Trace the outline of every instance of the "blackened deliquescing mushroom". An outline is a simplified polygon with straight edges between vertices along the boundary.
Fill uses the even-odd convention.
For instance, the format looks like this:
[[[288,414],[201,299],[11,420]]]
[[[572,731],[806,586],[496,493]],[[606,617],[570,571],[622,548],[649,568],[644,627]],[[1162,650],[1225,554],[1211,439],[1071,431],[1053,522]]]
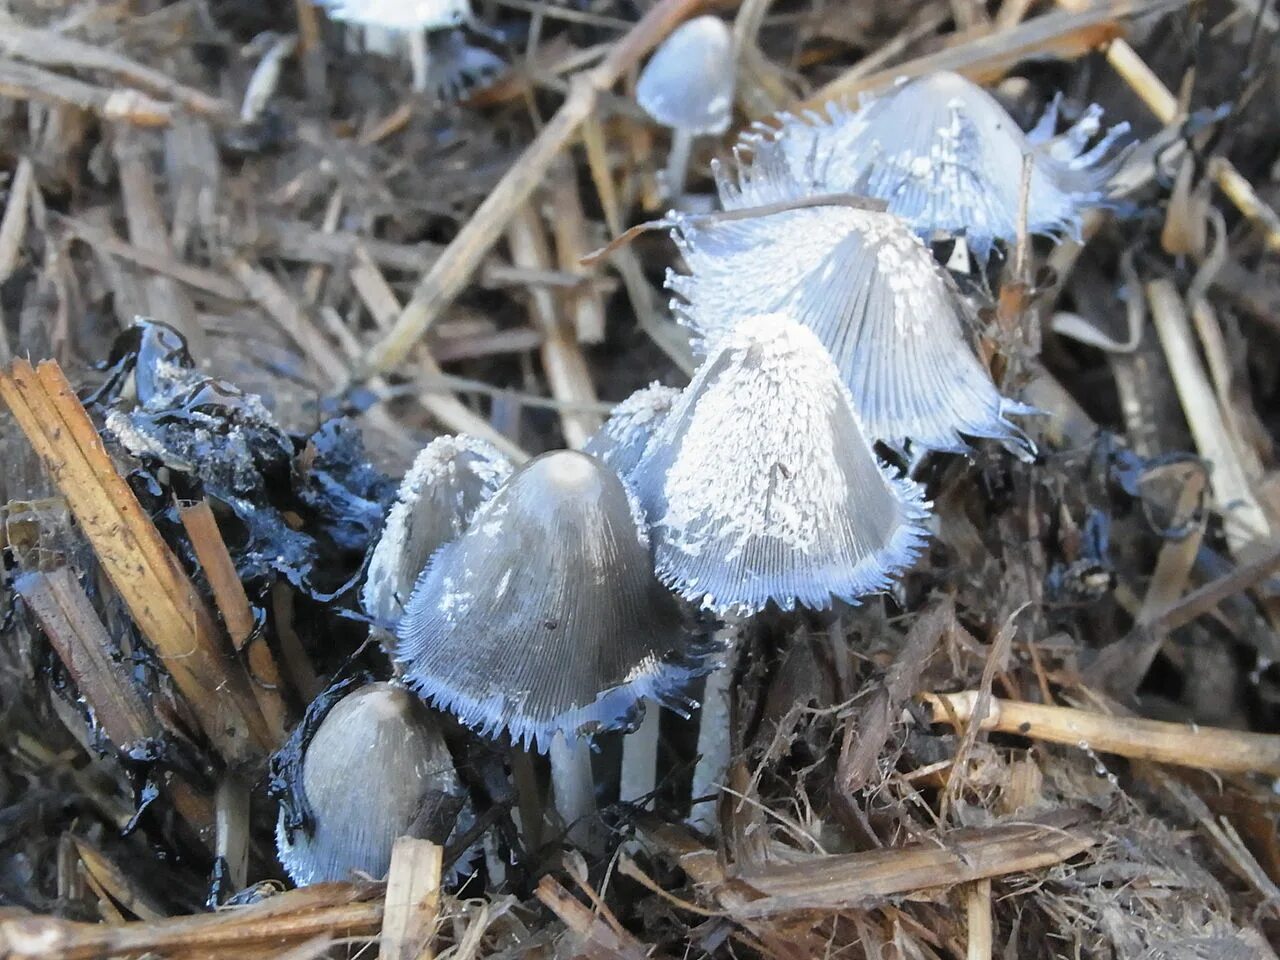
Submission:
[[[290,878],[299,886],[322,882],[349,880],[354,870],[381,879],[389,868],[394,840],[401,835],[422,836],[443,843],[457,824],[466,806],[466,791],[457,776],[450,753],[429,710],[410,691],[391,683],[372,683],[347,694],[330,709],[304,750],[301,766],[301,793],[307,813],[301,824],[290,824],[291,808],[283,803],[277,826],[277,853]],[[298,794],[298,784],[291,784],[291,794]]]
[[[728,128],[732,118],[736,70],[732,34],[728,26],[718,17],[707,15],[691,19],[679,27],[658,47],[640,75],[636,89],[637,102],[657,122],[672,129],[672,142],[665,175],[665,194],[674,204],[682,194],[693,141],[698,136],[723,134]]]

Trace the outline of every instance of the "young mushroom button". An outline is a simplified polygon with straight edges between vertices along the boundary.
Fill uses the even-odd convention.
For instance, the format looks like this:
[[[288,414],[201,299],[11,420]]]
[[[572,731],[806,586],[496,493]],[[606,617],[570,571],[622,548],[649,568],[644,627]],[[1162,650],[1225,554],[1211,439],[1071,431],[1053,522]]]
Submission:
[[[655,121],[672,129],[672,143],[665,174],[665,194],[674,204],[682,194],[693,141],[697,136],[722,134],[731,125],[736,69],[731,30],[721,19],[709,15],[695,18],[681,25],[657,49],[640,75],[636,89],[637,102]]]
[[[687,629],[678,603],[654,576],[646,531],[637,505],[617,475],[592,455],[559,450],[539,457],[516,472],[477,512],[465,534],[436,553],[416,585],[399,626],[395,655],[412,687],[466,724],[492,736],[505,730],[515,742],[545,750],[557,732],[571,740],[601,730],[632,726],[640,715],[640,699],[676,703],[691,679],[713,667]]]

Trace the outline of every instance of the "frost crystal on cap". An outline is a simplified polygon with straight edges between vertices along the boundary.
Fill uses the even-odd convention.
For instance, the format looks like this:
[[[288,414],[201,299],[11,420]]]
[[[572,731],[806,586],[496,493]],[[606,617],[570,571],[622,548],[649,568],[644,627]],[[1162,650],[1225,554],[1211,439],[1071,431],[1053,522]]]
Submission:
[[[636,94],[638,104],[658,122],[666,126],[701,135],[718,135],[727,129],[731,121],[736,66],[732,50],[732,36],[727,25],[716,16],[701,16],[688,21],[676,29],[657,49],[642,72],[637,83]]]
[[[1128,132],[1127,124],[1116,125],[1090,150],[1085,145],[1100,128],[1100,109],[1094,106],[1074,128],[1055,138],[1056,103],[1032,133],[1026,134],[989,93],[954,73],[940,72],[902,83],[853,112],[831,104],[824,115],[784,116],[781,129],[770,133],[759,127],[747,140],[755,149],[772,140],[780,146],[793,173],[828,193],[854,192],[887,201],[889,211],[906,219],[926,239],[936,231],[964,236],[976,253],[985,260],[994,240],[1016,240],[1024,154],[1032,157],[1028,201],[1028,227],[1031,232],[1053,235],[1078,232],[1082,210],[1109,202],[1107,183],[1119,164],[1119,154],[1107,159],[1116,140]]]
[[[469,0],[314,0],[325,9],[330,19],[366,26],[405,31],[420,29],[435,29],[463,24],[471,19]]]
[[[664,419],[680,393],[678,389],[661,385],[655,381],[646,387],[636,391],[612,409],[608,419],[590,439],[583,450],[601,459],[620,476],[625,478],[637,464],[649,439]]]
[[[715,667],[686,633],[678,604],[654,576],[647,537],[637,506],[617,475],[590,455],[560,450],[537,458],[518,471],[479,509],[465,534],[436,553],[413,591],[398,629],[396,654],[412,687],[466,724],[492,736],[505,729],[513,740],[546,749],[557,730],[570,738],[632,724],[638,718],[640,698],[676,704],[674,697],[691,678]]]
[[[926,535],[921,523],[926,511],[918,485],[894,475],[878,461],[853,412],[851,401],[826,350],[810,331],[780,314],[746,318],[721,339],[655,434],[630,479],[650,520],[658,574],[682,596],[718,613],[752,613],[772,601],[780,607],[828,608],[834,598],[850,601],[888,587],[891,577],[913,562]]]
[[[835,205],[790,210],[738,220],[678,219],[675,235],[691,274],[668,274],[667,284],[684,301],[673,304],[678,316],[699,335],[706,350],[745,313],[784,313],[813,331],[830,353],[851,394],[863,428],[871,438],[899,446],[905,439],[924,447],[943,450],[965,450],[962,435],[1009,440],[1029,450],[1033,446],[1004,415],[1030,410],[1001,396],[967,340],[974,314],[930,252],[899,218],[888,214]],[[773,162],[744,170],[737,185],[721,183],[721,191],[741,208],[805,197],[811,188],[795,179],[772,157]]]
[[[361,598],[367,614],[385,622],[398,620],[415,583],[430,557],[442,544],[460,536],[477,508],[494,493],[512,472],[507,459],[487,442],[466,435],[438,437],[419,453],[403,480],[370,559]]]
[[[345,696],[325,717],[304,753],[302,783],[312,825],[289,830],[283,806],[277,826],[277,850],[280,861],[296,885],[348,880],[354,870],[381,879],[388,871],[394,839],[454,825],[466,803],[466,790],[459,781],[446,745],[431,714],[412,693],[389,683],[374,683]],[[434,812],[443,823],[431,823]]]

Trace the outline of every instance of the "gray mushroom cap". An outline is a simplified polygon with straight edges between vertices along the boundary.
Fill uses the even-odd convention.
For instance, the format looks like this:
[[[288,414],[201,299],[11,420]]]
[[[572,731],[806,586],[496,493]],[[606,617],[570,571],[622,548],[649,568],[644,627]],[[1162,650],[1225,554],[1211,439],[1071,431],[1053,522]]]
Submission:
[[[751,614],[772,602],[786,610],[798,605],[819,609],[887,588],[892,577],[913,562],[926,536],[922,523],[927,508],[918,485],[893,475],[876,457],[856,418],[852,401],[824,347],[810,330],[780,314],[745,318],[720,339],[653,437],[630,480],[650,521],[658,573],[678,594],[716,613]]]
[[[662,422],[680,393],[679,389],[661,385],[656,381],[636,391],[612,409],[608,419],[587,442],[584,451],[601,459],[622,477],[626,477],[638,462],[651,436]]]
[[[474,512],[510,475],[512,469],[507,459],[487,442],[465,435],[437,437],[420,452],[403,479],[370,558],[361,596],[366,613],[387,624],[398,620],[415,582],[433,553],[445,543],[458,537],[469,523]]]
[[[471,20],[470,0],[314,0],[324,8],[331,19],[370,27],[379,27],[401,31],[442,29],[461,25]]]
[[[965,451],[964,436],[998,438],[1028,456],[1035,447],[1006,415],[1033,411],[1001,395],[975,353],[970,339],[977,319],[949,276],[910,228],[897,216],[833,203],[738,219],[678,218],[674,234],[690,273],[668,273],[667,284],[679,297],[672,305],[679,319],[694,331],[704,352],[744,314],[781,312],[811,329],[831,354],[869,437],[897,446],[907,441],[929,449]],[[823,192],[796,178],[776,145],[770,144],[740,171],[736,183],[722,176],[719,187],[727,208],[739,209],[787,203]]]
[[[736,66],[730,29],[719,17],[707,15],[691,19],[676,29],[656,50],[642,72],[637,83],[636,94],[638,104],[660,124],[697,135],[719,135],[729,128],[732,116]]]
[[[487,735],[507,731],[513,740],[545,750],[557,731],[571,738],[602,730],[633,725],[640,715],[640,699],[676,704],[688,680],[715,667],[686,629],[679,605],[654,576],[646,531],[637,506],[618,476],[597,459],[581,452],[559,451],[540,456],[519,470],[479,509],[466,533],[436,553],[415,587],[397,631],[396,655],[408,683],[429,700]]]
[[[852,192],[886,201],[889,211],[907,220],[926,239],[939,232],[964,236],[977,255],[986,260],[994,240],[1015,241],[1021,200],[1023,156],[1031,158],[1027,228],[1038,235],[1077,234],[1083,210],[1109,203],[1108,182],[1123,156],[1111,148],[1128,130],[1127,123],[1115,126],[1090,149],[1087,142],[1101,129],[1099,108],[1094,107],[1068,132],[1055,137],[1056,101],[1037,128],[1025,134],[990,93],[959,75],[943,71],[906,81],[868,100],[855,112],[834,103],[801,117],[784,115],[780,127],[758,127],[744,138],[750,150],[770,141],[779,144],[794,176],[811,182],[819,193]]]
[[[465,805],[466,793],[456,774],[449,751],[430,712],[410,691],[390,683],[374,683],[357,689],[338,702],[325,717],[305,751],[302,766],[302,784],[314,824],[288,831],[283,806],[277,828],[277,852],[282,865],[297,886],[349,879],[355,870],[379,879],[388,872],[394,840],[401,835],[421,835],[436,813],[454,822]],[[446,821],[441,842],[454,824]]]

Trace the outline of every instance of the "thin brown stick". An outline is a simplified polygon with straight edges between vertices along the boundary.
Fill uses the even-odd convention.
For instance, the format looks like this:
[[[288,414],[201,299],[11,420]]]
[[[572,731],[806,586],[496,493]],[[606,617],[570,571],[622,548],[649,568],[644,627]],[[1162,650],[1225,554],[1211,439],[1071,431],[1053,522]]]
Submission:
[[[660,0],[611,50],[599,65],[572,78],[569,94],[556,113],[489,194],[417,286],[391,331],[366,353],[356,374],[363,379],[394,366],[405,359],[414,343],[419,340],[469,282],[484,255],[504,232],[508,223],[540,183],[551,164],[595,110],[600,94],[610,88],[678,24],[698,9],[704,0]]]
[[[105,89],[29,65],[9,60],[0,60],[0,96],[18,100],[31,100],[54,105],[69,105],[92,113],[107,121],[124,121],[141,127],[161,127],[170,125],[173,118],[173,106],[133,89]]]

